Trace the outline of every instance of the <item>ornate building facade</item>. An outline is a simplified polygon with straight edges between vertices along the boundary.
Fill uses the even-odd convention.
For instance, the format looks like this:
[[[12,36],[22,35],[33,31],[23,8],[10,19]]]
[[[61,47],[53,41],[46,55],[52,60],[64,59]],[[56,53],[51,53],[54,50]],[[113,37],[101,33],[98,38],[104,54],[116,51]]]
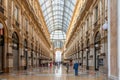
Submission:
[[[118,0],[57,0],[4,0],[0,0],[0,73],[31,69],[39,67],[43,63],[47,63],[51,61],[53,58],[53,64],[55,61],[55,52],[57,51],[61,51],[63,58],[60,59],[64,60],[68,60],[71,62],[78,61],[81,67],[79,67],[85,71],[87,70],[101,72],[107,74],[108,78],[112,78],[115,80],[120,80],[120,48],[119,50],[120,44],[120,26],[119,28],[120,22],[120,16],[119,18],[120,11],[119,6],[120,8],[120,1]],[[63,39],[59,39],[61,38],[62,35]],[[48,5],[46,7],[46,4],[50,4]],[[107,28],[104,27],[107,25]],[[70,25],[69,23],[70,20]]]
[[[104,25],[107,23],[108,15],[107,16],[108,7],[107,9],[108,4],[107,0],[81,0],[77,3],[77,7],[74,13],[74,17],[71,23],[70,27],[68,31],[68,38],[67,36],[68,41],[66,43],[66,52],[65,50],[66,57],[67,59],[76,60],[80,63],[83,68],[87,70],[98,70],[107,73],[108,69],[107,58],[107,30],[103,30],[102,27]]]
[[[0,0],[0,72],[10,72],[14,70],[21,70],[25,69],[25,70],[30,68],[37,67],[40,65],[42,59],[50,60],[50,53],[51,52],[50,47],[50,43],[48,40],[49,38],[47,30],[45,32],[46,27],[44,27],[45,25],[41,11],[39,6],[39,2],[34,0]]]

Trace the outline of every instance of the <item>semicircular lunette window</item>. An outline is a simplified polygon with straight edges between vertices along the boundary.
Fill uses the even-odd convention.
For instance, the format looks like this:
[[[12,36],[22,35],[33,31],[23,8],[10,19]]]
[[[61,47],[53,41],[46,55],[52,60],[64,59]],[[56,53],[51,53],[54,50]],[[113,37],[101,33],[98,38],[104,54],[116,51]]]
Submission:
[[[62,45],[63,47],[66,37],[66,33],[71,20],[71,16],[72,17],[75,6],[77,0],[39,0],[40,4],[43,14],[44,18],[48,28],[51,38],[52,44],[53,42],[54,48],[62,48],[61,47]],[[56,41],[57,43],[59,42],[60,47],[57,46],[59,45],[56,45],[55,47]]]

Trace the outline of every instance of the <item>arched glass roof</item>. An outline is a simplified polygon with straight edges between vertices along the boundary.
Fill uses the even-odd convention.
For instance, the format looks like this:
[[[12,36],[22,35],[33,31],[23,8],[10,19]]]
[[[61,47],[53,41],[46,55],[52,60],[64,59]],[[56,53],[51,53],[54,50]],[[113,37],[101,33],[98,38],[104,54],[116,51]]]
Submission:
[[[61,45],[62,47],[66,38],[66,34],[68,27],[70,23],[71,17],[72,17],[76,2],[76,0],[39,0],[43,14],[44,17],[49,31],[50,32],[51,40],[52,41],[55,48],[57,47],[58,49],[58,44],[60,45],[59,48],[61,48]]]

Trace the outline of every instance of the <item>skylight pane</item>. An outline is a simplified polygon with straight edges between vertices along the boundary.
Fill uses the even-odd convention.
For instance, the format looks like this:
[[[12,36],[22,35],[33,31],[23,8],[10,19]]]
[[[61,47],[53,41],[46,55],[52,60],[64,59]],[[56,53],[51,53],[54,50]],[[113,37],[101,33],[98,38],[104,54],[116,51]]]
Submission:
[[[40,4],[43,4],[44,2],[44,0],[39,0]]]

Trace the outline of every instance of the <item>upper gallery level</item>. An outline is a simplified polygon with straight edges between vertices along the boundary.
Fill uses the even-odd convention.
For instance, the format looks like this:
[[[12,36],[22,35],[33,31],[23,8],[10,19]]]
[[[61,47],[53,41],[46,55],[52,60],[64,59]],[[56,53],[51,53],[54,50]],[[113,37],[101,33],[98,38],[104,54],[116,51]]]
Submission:
[[[38,1],[39,0],[0,0],[0,14],[2,18],[5,22],[7,26],[9,32],[10,32],[8,36],[9,36],[9,38],[11,37],[12,33],[12,31],[15,31],[19,33],[21,37],[27,38],[29,42],[30,41],[34,41],[32,42],[36,44],[34,44],[35,47],[37,42],[38,43],[45,49],[43,50],[47,52],[45,53],[49,53],[50,51],[51,44],[49,39],[50,36],[47,28],[41,12],[40,5]],[[20,42],[21,44],[23,43],[21,42]]]

